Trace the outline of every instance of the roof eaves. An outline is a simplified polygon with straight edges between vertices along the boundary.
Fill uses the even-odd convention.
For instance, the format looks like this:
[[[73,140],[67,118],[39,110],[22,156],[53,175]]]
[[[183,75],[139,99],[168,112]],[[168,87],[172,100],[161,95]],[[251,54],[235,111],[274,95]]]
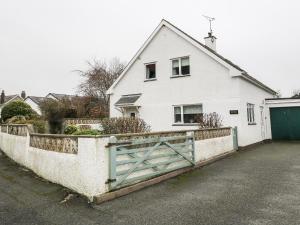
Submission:
[[[243,72],[242,75],[243,76],[254,83],[266,90],[272,94],[275,95],[277,94],[277,92],[270,88],[266,85],[256,79],[250,75],[246,72]]]

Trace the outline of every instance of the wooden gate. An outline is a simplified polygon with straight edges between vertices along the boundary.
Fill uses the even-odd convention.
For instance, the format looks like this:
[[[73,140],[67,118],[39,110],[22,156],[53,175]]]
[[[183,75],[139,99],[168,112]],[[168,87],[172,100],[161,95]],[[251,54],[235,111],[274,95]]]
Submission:
[[[189,135],[181,136],[151,138],[127,140],[117,140],[114,136],[110,140],[109,148],[110,158],[110,176],[108,181],[110,190],[116,189],[137,183],[181,168],[191,166],[195,164],[194,149],[194,137],[192,132]]]

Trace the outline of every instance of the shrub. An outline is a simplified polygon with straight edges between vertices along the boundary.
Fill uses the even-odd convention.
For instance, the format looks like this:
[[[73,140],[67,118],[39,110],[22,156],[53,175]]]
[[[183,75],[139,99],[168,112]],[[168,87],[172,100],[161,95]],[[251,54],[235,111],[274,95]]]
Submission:
[[[71,125],[67,126],[64,130],[64,133],[67,134],[72,134],[77,131],[78,131],[78,128],[77,127],[73,125]]]
[[[7,120],[7,123],[10,124],[29,124],[33,126],[33,132],[36,133],[45,133],[46,131],[46,121],[45,121],[38,117],[35,117],[31,119],[26,119],[26,117],[22,116],[15,116]]]
[[[46,121],[42,120],[30,120],[32,121],[27,121],[28,124],[32,124],[33,126],[34,132],[37,133],[46,133],[47,128],[47,124]]]
[[[102,134],[100,131],[92,129],[88,130],[79,130],[73,133],[72,135],[98,135]]]
[[[106,134],[110,134],[129,133],[138,133],[149,132],[150,130],[150,126],[146,124],[147,123],[143,120],[139,118],[130,118],[121,117],[117,118],[107,118],[102,120],[101,124],[103,129],[103,133]]]
[[[30,118],[36,115],[36,114],[29,105],[22,101],[14,101],[10,103],[3,107],[1,114],[1,117],[3,120],[4,121],[15,116],[23,116],[29,118]]]
[[[71,112],[72,114],[71,110],[67,105],[67,100],[63,101],[58,101],[51,99],[50,99],[41,103],[40,107],[43,115],[48,122],[50,127],[50,133],[55,133],[53,134],[61,133],[63,128],[63,120],[65,116],[70,114]]]
[[[26,124],[27,121],[25,116],[14,116],[6,120],[6,123],[9,124]]]
[[[199,128],[218,128],[222,126],[222,119],[220,115],[214,112],[215,113],[210,113],[206,114],[206,113],[203,114],[197,118],[197,122],[199,123]]]

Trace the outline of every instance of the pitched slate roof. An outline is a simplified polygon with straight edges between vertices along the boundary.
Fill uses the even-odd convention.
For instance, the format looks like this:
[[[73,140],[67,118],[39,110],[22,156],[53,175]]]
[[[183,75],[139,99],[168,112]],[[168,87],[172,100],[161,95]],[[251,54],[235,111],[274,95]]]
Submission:
[[[70,99],[75,97],[79,97],[75,95],[61,94],[54,93],[50,93],[47,95],[51,95],[57,99],[60,100],[67,98]]]
[[[30,96],[29,96],[25,99],[29,98],[30,99],[38,105],[41,105],[39,104],[46,100],[50,98],[44,97]]]
[[[19,95],[15,94],[17,95],[9,95],[5,96],[4,101],[3,105],[4,104],[5,104],[15,98],[19,98],[21,100],[22,99]]]
[[[133,95],[125,95],[121,96],[121,98],[114,104],[117,105],[132,105],[140,98],[141,94],[135,94]]]
[[[256,79],[250,75],[244,70],[240,67],[228,59],[217,53],[217,52],[203,44],[194,38],[177,27],[171,23],[163,19],[159,25],[136,54],[133,58],[128,64],[121,75],[119,77],[113,84],[106,93],[111,94],[112,90],[122,78],[144,49],[149,43],[150,42],[161,27],[166,26],[174,30],[186,38],[191,42],[193,42],[205,49],[210,53],[216,57],[222,62],[226,63],[226,64],[231,66],[241,72],[241,75],[238,76],[241,77],[256,85],[261,87],[274,95],[278,93],[266,85]]]

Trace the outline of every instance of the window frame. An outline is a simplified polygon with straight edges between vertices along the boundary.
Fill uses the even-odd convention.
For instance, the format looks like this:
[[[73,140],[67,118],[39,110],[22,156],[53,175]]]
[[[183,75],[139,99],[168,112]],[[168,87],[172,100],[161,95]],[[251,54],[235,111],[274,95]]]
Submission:
[[[144,63],[145,69],[145,80],[143,81],[152,81],[157,80],[157,65],[156,61],[154,62]],[[150,78],[146,77],[148,76],[147,71],[147,66],[149,65],[153,65],[154,63],[155,67],[155,78]]]
[[[251,103],[248,103],[246,104],[247,108],[247,117],[248,125],[256,125],[255,114],[255,104]]]
[[[203,115],[203,104],[201,103],[197,103],[193,104],[183,104],[175,105],[171,106],[173,107],[173,126],[193,126],[197,125],[198,127],[199,123],[184,123],[184,107],[191,106],[201,106],[202,110],[201,114],[202,113]],[[178,107],[180,108],[181,122],[175,122],[175,108],[176,108]]]
[[[190,61],[191,57],[188,55],[186,56],[184,56],[170,59],[171,63],[171,78],[181,77],[190,76],[191,74],[191,59]],[[189,64],[189,73],[187,74],[182,74],[182,59],[186,59],[184,58],[188,58]],[[174,75],[173,72],[173,61],[176,61],[174,60],[178,60],[179,66],[179,73],[178,75]]]

